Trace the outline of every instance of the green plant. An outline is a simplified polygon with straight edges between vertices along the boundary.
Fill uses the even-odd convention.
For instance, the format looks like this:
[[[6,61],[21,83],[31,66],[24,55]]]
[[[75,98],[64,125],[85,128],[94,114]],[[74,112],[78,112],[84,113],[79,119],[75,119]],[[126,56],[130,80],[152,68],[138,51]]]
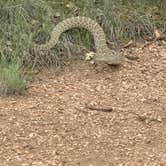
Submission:
[[[5,56],[8,62],[15,61],[19,60],[24,66],[33,66],[34,60],[35,60],[35,56],[32,52],[34,42],[40,43],[44,42],[49,35],[50,32],[52,28],[51,26],[50,15],[50,11],[48,6],[46,6],[44,1],[26,0],[8,0],[1,6],[0,15],[0,48],[1,52],[0,57]]]
[[[25,77],[21,71],[20,66],[20,65],[12,63],[11,64],[7,64],[3,63],[4,64],[0,64],[0,95],[15,94],[22,94],[26,87],[26,82]]]
[[[103,28],[106,34],[108,43],[113,44],[133,39],[143,38],[145,39],[154,36],[154,30],[160,28],[166,28],[166,9],[166,4],[164,0],[158,0],[158,4],[153,0],[95,0],[91,1],[87,0],[59,0],[55,1],[49,0],[0,0],[0,59],[4,56],[9,63],[15,61],[15,62],[19,61],[24,67],[48,66],[53,64],[58,65],[62,63],[62,59],[73,57],[77,52],[81,52],[83,47],[85,47],[89,50],[94,49],[94,45],[93,38],[90,33],[83,29],[77,29],[70,30],[63,34],[62,35],[59,42],[56,47],[46,54],[38,54],[34,53],[33,48],[34,43],[42,44],[49,40],[51,31],[56,24],[66,18],[79,15],[90,17],[98,22]],[[70,54],[73,56],[68,56]]]
[[[87,0],[59,0],[55,1],[49,0],[1,0],[0,3],[0,92],[8,94],[22,93],[26,85],[25,76],[22,71],[27,68],[31,68],[32,69],[36,67],[55,65],[59,65],[64,63],[64,59],[71,59],[86,47],[89,51],[94,49],[94,44],[92,35],[84,29],[78,29],[76,28],[63,33],[56,47],[44,54],[36,54],[33,49],[34,43],[42,44],[49,40],[51,31],[56,24],[68,17],[76,16],[78,15],[90,17],[98,22],[103,28],[106,34],[107,41],[112,48],[112,43],[126,42],[128,40],[142,38],[153,37],[155,29],[161,29],[162,32],[166,32],[166,5],[165,0],[158,0],[158,3],[154,0],[95,0],[91,1]]]

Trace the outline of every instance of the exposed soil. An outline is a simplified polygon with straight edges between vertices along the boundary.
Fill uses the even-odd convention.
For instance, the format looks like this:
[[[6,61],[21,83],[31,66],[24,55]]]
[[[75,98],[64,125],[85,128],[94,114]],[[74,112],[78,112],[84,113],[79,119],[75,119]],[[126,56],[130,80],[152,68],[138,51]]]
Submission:
[[[37,75],[34,81],[29,87],[27,92],[24,96],[0,97],[0,165],[5,166],[50,166],[54,165],[59,166],[111,166],[117,165],[121,166],[146,165],[162,166],[166,165],[166,66],[166,43],[164,42],[160,45],[156,44],[152,44],[143,49],[138,47],[125,50],[123,51],[129,54],[138,56],[139,60],[131,63],[125,62],[121,67],[117,68],[101,64],[94,68],[92,64],[78,61],[62,70],[51,69],[43,72]]]

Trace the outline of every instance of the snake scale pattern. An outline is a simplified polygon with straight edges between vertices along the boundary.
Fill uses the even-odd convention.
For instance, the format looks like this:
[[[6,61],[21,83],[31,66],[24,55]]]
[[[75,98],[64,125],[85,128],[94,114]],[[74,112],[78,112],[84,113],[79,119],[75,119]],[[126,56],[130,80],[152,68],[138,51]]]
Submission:
[[[96,51],[94,54],[93,60],[96,61],[101,61],[106,62],[110,64],[119,64],[124,60],[122,56],[118,55],[116,55],[113,51],[109,49],[106,43],[106,39],[105,34],[103,30],[99,24],[95,21],[90,18],[77,16],[78,17],[74,17],[68,18],[57,24],[54,28],[50,36],[50,40],[45,44],[39,45],[37,45],[37,48],[41,50],[48,50],[55,46],[57,43],[61,34],[66,31],[73,28],[82,28],[86,29],[93,35],[96,49]]]

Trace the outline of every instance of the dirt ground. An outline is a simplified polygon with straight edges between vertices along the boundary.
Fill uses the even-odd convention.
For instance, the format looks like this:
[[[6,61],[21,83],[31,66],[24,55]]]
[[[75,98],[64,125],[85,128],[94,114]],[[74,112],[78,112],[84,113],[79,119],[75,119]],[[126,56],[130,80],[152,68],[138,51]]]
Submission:
[[[39,73],[29,87],[27,93],[23,96],[1,97],[0,100],[0,166],[92,166],[143,166],[166,166],[166,42],[152,44],[143,49],[136,47],[124,50],[124,54],[129,54],[139,56],[138,60],[131,63],[126,62],[118,68],[111,67],[106,65],[99,65],[95,68],[90,63],[78,61],[71,65],[63,69],[52,69]]]

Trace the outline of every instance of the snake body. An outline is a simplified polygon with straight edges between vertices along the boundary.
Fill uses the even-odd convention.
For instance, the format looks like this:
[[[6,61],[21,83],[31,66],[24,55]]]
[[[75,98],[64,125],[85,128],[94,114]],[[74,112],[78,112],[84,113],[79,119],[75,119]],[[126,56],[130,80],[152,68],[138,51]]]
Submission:
[[[106,39],[105,34],[103,30],[99,24],[95,21],[90,18],[86,17],[82,17],[78,16],[79,17],[74,17],[68,18],[64,20],[56,25],[51,33],[50,38],[50,39],[46,44],[38,45],[37,46],[39,49],[44,50],[50,49],[56,45],[58,41],[61,34],[66,31],[73,28],[82,28],[86,29],[93,35],[96,49],[96,53],[94,53],[93,61],[102,61],[107,62],[111,64],[119,64],[123,61],[123,57],[119,55],[115,55],[112,50],[109,49],[106,43]]]

